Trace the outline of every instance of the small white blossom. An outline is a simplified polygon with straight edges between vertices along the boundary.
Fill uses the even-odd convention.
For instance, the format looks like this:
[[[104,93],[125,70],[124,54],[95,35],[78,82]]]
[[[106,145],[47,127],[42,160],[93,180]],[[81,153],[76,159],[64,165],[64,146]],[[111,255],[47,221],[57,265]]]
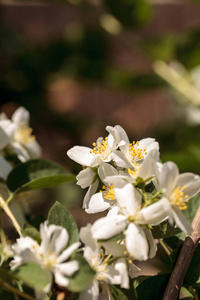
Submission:
[[[80,300],[94,300],[98,299],[100,286],[103,287],[107,286],[107,291],[109,294],[108,284],[120,284],[124,288],[129,288],[129,280],[127,267],[126,262],[121,259],[116,260],[114,263],[110,264],[109,261],[110,255],[108,255],[102,251],[101,247],[93,237],[92,238],[91,231],[92,227],[90,223],[88,225],[80,230],[80,237],[82,241],[85,245],[84,250],[84,256],[96,274],[95,278],[92,283],[90,287],[86,290],[80,293]]]
[[[2,150],[8,146],[17,156],[19,160],[23,162],[32,159],[39,157],[41,154],[41,150],[39,145],[35,138],[32,134],[32,130],[29,126],[29,120],[30,116],[28,111],[24,107],[19,107],[14,113],[10,121],[5,114],[1,114],[0,119],[0,138],[1,136],[0,149]]]
[[[198,175],[191,173],[185,173],[179,174],[179,170],[176,164],[170,161],[163,164],[157,162],[157,175],[156,175],[158,182],[156,185],[158,190],[161,189],[163,196],[160,201],[164,201],[168,204],[170,213],[169,216],[169,222],[173,225],[174,222],[182,231],[188,234],[191,234],[192,230],[191,224],[188,221],[182,211],[187,208],[187,202],[200,191],[200,178]]]
[[[12,246],[14,257],[10,264],[12,270],[16,268],[25,263],[32,262],[39,264],[43,268],[47,270],[54,275],[55,281],[58,285],[66,287],[70,283],[67,277],[71,276],[78,270],[79,266],[77,261],[72,261],[66,262],[74,251],[79,247],[80,243],[78,242],[71,245],[65,249],[69,239],[69,235],[65,228],[53,224],[48,226],[46,222],[40,225],[41,244],[39,245],[37,241],[33,240],[31,237],[21,237],[17,239],[17,243]]]

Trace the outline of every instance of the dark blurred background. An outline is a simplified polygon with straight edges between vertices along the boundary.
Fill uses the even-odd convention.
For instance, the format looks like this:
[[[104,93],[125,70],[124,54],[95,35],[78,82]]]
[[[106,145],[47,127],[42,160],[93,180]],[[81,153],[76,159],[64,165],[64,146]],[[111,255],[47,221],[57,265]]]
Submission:
[[[131,140],[138,140],[145,137],[155,137],[160,144],[162,161],[172,160],[177,163],[181,171],[200,173],[200,56],[200,1],[105,0],[14,1],[0,1],[0,111],[11,117],[17,107],[22,106],[28,109],[31,115],[31,126],[43,150],[43,157],[56,161],[75,174],[79,172],[80,166],[71,161],[66,155],[66,151],[74,145],[83,145],[90,146],[100,136],[106,137],[106,126],[119,124],[126,130]],[[49,198],[54,195],[70,209],[78,221],[80,226],[94,220],[97,216],[89,216],[80,209],[84,193],[74,184],[67,184],[47,193]]]

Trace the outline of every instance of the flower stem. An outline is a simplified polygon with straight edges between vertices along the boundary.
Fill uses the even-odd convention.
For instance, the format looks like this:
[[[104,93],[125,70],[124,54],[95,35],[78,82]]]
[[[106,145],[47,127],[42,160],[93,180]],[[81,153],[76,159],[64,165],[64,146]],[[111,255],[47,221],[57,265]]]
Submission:
[[[159,242],[168,256],[170,256],[171,252],[162,239],[159,239]]]
[[[21,228],[13,214],[10,209],[8,205],[2,197],[0,195],[0,206],[5,212],[11,220],[16,230],[21,237]]]

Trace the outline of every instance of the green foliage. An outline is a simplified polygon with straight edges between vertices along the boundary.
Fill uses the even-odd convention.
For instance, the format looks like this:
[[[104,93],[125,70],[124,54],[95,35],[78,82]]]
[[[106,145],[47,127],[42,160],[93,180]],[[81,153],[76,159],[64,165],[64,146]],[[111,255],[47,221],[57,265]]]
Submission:
[[[52,277],[50,273],[46,270],[42,268],[41,267],[40,265],[33,263],[28,263],[26,264],[21,266],[18,271],[17,274],[18,279],[22,280],[25,284],[32,288],[34,288],[40,291],[44,290],[44,289],[47,285],[51,283]]]
[[[133,284],[133,280],[131,278],[130,281],[130,285],[129,289],[124,289],[117,285],[110,285],[109,287],[113,297],[116,300],[120,299],[121,300],[127,300],[131,299],[134,300],[138,300],[136,291]]]
[[[47,160],[41,159],[34,159],[21,164],[11,171],[7,179],[7,184],[10,191],[16,194],[25,191],[44,188],[51,188],[65,182],[70,182],[75,180],[75,176],[69,173],[63,168],[57,164],[53,162]]]
[[[77,260],[79,264],[79,269],[70,279],[69,277],[69,282],[68,289],[73,292],[80,292],[88,288],[91,284],[93,279],[94,279],[95,273],[91,268],[84,258],[82,256],[80,253],[75,253],[77,254],[72,255],[71,260]]]
[[[69,235],[69,237],[68,246],[74,243],[79,241],[79,234],[77,225],[72,215],[65,209],[63,205],[58,202],[55,202],[55,203],[51,209],[50,210],[48,216],[48,223],[51,224],[59,225],[65,228],[67,231]]]
[[[162,299],[163,293],[164,295],[165,288],[169,279],[170,275],[171,274],[168,273],[164,274],[160,274],[153,276],[150,277],[144,280],[139,284],[137,288],[138,300],[158,300]]]
[[[39,233],[37,229],[29,225],[27,225],[23,232],[23,236],[28,236],[32,238],[32,239],[37,241],[39,245],[41,242],[41,238]]]
[[[156,226],[153,226],[152,233],[155,239],[165,238],[176,235],[177,234],[181,232],[181,230],[180,229],[176,227],[176,228],[170,225],[168,221],[165,221],[160,224]]]

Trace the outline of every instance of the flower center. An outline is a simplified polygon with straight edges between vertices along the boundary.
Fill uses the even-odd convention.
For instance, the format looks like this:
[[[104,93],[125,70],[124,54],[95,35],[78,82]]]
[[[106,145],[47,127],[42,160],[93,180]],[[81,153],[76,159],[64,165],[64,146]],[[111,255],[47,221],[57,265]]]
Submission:
[[[36,136],[32,135],[32,130],[33,132],[32,128],[30,128],[23,122],[21,122],[19,128],[15,134],[14,137],[15,140],[19,142],[30,143],[34,141]]]
[[[54,252],[52,252],[48,251],[50,252],[46,253],[41,256],[43,264],[47,270],[51,270],[54,265],[55,267],[56,262],[57,264],[57,260],[56,253]]]
[[[179,185],[173,192],[173,204],[177,206],[180,210],[183,210],[187,209],[187,206],[185,202],[186,202],[190,201],[188,199],[189,196],[184,194],[184,190],[187,188],[184,186],[180,187]]]
[[[130,154],[132,158],[132,160],[139,160],[144,159],[144,157],[147,153],[145,148],[143,149],[139,148],[139,142],[137,141],[138,142],[133,141],[133,142],[129,144],[129,148]]]
[[[128,171],[129,175],[134,178],[136,178],[138,173],[140,169],[141,168],[139,164],[134,161],[133,164],[135,165],[133,166],[134,170],[131,170],[129,167]]]
[[[105,190],[103,192],[101,189],[101,191],[103,194],[103,196],[105,200],[109,200],[111,201],[115,200],[114,187],[114,186],[112,183],[111,186],[110,184],[107,188],[104,184],[102,188]]]
[[[108,262],[108,258],[101,254],[97,254],[99,255],[93,255],[92,259],[93,259],[92,263],[92,267],[96,273],[96,280],[101,281],[106,279],[107,278],[107,274],[109,271],[107,267],[108,265],[107,260]]]
[[[103,156],[102,157],[103,159],[107,158],[110,153],[110,149],[108,145],[108,139],[106,136],[105,140],[102,140],[102,142],[93,143],[94,148],[89,152],[96,154],[97,155]]]

